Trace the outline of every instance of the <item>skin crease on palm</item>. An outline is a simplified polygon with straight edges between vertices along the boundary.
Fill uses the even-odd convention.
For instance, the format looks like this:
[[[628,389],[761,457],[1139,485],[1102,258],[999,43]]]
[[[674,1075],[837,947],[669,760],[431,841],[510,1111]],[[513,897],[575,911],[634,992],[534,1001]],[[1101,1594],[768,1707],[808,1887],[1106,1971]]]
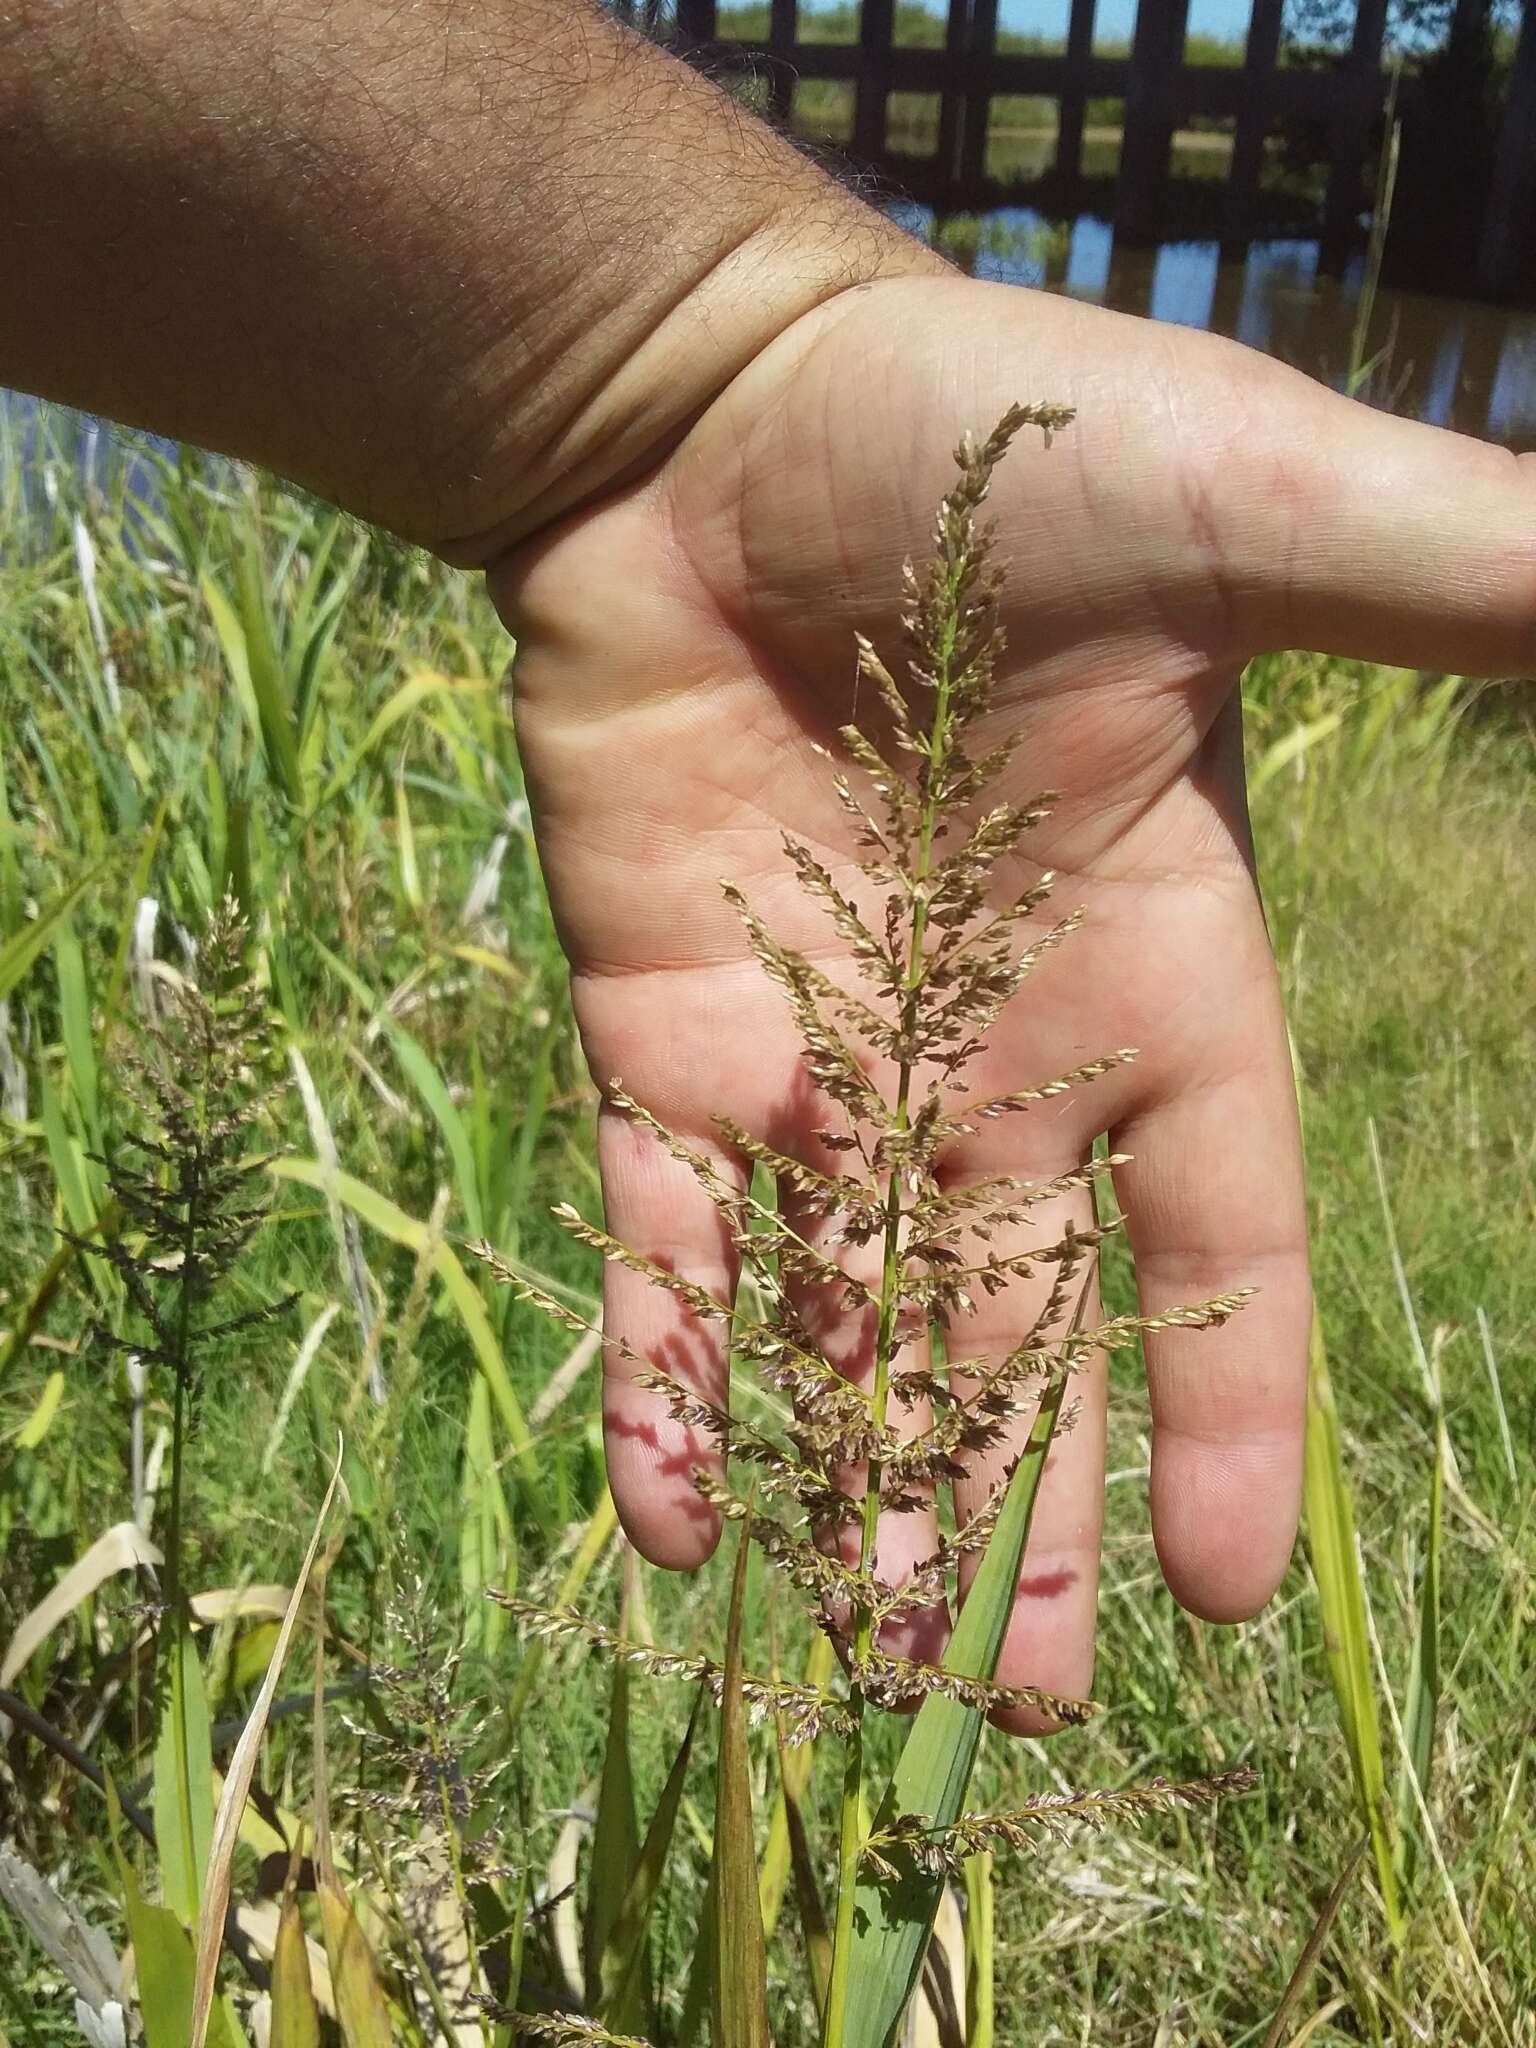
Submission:
[[[993,482],[1008,647],[993,714],[1023,736],[1002,796],[1060,795],[1006,888],[1056,873],[1050,917],[1081,907],[1087,922],[1032,975],[969,1076],[978,1094],[1040,1082],[1106,1050],[1136,1047],[1136,1063],[1060,1100],[982,1127],[944,1162],[945,1175],[1055,1175],[1086,1157],[1100,1131],[1133,1160],[1115,1175],[1147,1312],[1245,1285],[1258,1290],[1248,1310],[1216,1332],[1166,1332],[1149,1339],[1152,1528],[1168,1585],[1193,1613],[1224,1622],[1254,1614],[1285,1572],[1299,1508],[1309,1294],[1300,1152],[1286,1037],[1247,830],[1236,685],[1244,661],[1265,647],[1296,643],[1426,665],[1514,662],[1536,616],[1536,544],[1447,562],[1418,602],[1405,586],[1381,492],[1433,488],[1448,436],[1377,417],[1237,345],[981,283],[919,276],[858,287],[796,324],[726,389],[654,476],[551,530],[493,571],[492,584],[519,639],[516,710],[540,840],[589,1061],[695,1144],[718,1147],[719,1115],[815,1164],[828,1114],[808,1089],[788,1008],[752,957],[718,883],[737,882],[777,936],[849,980],[820,912],[799,894],[780,847],[788,830],[849,881],[855,854],[820,751],[853,710],[853,631],[867,631],[895,667],[898,566],[923,548],[961,430],[986,431],[1012,399],[1073,404],[1078,420],[1050,446],[1024,434]],[[1053,1449],[998,1680],[1080,1695],[1091,1686],[1103,1486],[1106,1383],[1102,1366],[1079,1379],[1076,1426]],[[689,1482],[707,1452],[610,1353],[604,1413],[611,1480],[626,1530],[652,1562],[689,1568],[710,1554],[719,1531]],[[605,1107],[598,1144],[609,1229],[727,1299],[737,1276],[713,1209],[648,1136]],[[716,1395],[726,1390],[714,1329],[682,1320],[672,1297],[610,1265],[604,1305],[608,1330]],[[971,1358],[1007,1348],[1032,1321],[1040,1290],[1017,1282],[951,1339]],[[933,1547],[932,1515],[886,1516],[877,1564],[894,1578]],[[831,1355],[867,1370],[869,1334],[821,1302]],[[915,1616],[892,1647],[937,1655],[945,1616]],[[1504,503],[1517,475],[1512,457],[1465,444]],[[957,1512],[976,1507],[1008,1458],[1001,1450],[957,1492]],[[1088,1218],[1085,1198],[1039,1214],[1043,1239]],[[1028,1711],[1002,1718],[1023,1731],[1046,1725]]]

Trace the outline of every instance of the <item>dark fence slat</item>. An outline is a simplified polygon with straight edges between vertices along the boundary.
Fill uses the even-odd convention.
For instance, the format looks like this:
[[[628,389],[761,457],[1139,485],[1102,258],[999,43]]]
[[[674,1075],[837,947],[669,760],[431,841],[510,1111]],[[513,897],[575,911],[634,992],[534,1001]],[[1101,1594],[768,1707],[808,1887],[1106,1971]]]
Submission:
[[[969,29],[965,58],[967,85],[963,106],[961,149],[961,186],[981,185],[985,175],[986,142],[991,98],[996,92],[1006,92],[1008,87],[998,82],[995,48],[997,21],[997,0],[971,0]]]
[[[774,59],[769,70],[769,90],[772,109],[778,119],[786,121],[791,113],[795,72],[794,61],[798,34],[798,0],[770,0],[768,47]]]
[[[1239,238],[1255,211],[1262,171],[1264,143],[1272,113],[1274,81],[1283,20],[1284,0],[1254,0],[1245,54],[1242,101],[1238,110],[1228,185],[1228,235]]]
[[[1479,282],[1483,289],[1498,293],[1511,292],[1520,280],[1523,264],[1528,259],[1536,225],[1536,7],[1528,0],[1512,69],[1479,253]]]
[[[1140,0],[1130,60],[1116,212],[1116,234],[1131,240],[1152,238],[1162,209],[1178,106],[1177,78],[1184,48],[1189,0]]]
[[[676,24],[678,36],[688,44],[705,44],[713,41],[717,32],[717,0],[676,0]]]
[[[1064,63],[1057,143],[1057,171],[1063,179],[1075,181],[1081,174],[1089,74],[1096,0],[1072,0]]]
[[[950,182],[958,181],[960,174],[960,149],[964,118],[964,101],[960,82],[970,31],[970,0],[949,0],[944,51],[945,68],[941,94],[940,124],[936,168],[939,176]]]
[[[856,160],[871,165],[886,151],[887,100],[891,82],[890,62],[894,35],[894,0],[863,0],[852,148]]]
[[[1337,272],[1361,237],[1361,218],[1369,203],[1365,172],[1372,131],[1382,112],[1386,89],[1380,66],[1386,23],[1387,0],[1358,0],[1352,48],[1341,75],[1351,82],[1350,102],[1336,118],[1329,134],[1329,172],[1322,222],[1322,262],[1325,269]]]

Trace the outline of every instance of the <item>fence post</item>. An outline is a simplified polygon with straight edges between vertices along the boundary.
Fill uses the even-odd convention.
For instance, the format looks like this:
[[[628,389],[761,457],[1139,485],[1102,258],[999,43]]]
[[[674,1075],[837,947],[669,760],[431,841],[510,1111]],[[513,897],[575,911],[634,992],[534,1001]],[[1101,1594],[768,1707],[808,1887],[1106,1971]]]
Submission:
[[[1536,203],[1536,0],[1526,0],[1522,27],[1513,62],[1479,249],[1478,278],[1480,288],[1495,295],[1511,291],[1519,280],[1522,261],[1531,240]]]
[[[1329,140],[1330,161],[1320,248],[1321,267],[1336,274],[1361,238],[1361,218],[1367,207],[1365,168],[1372,127],[1382,110],[1384,94],[1381,60],[1388,0],[1358,0],[1352,47],[1341,77],[1347,81],[1348,104],[1331,122]]]
[[[713,42],[717,31],[717,11],[716,0],[676,0],[676,31],[679,39],[691,46]]]
[[[1231,254],[1244,247],[1251,236],[1262,170],[1264,144],[1271,107],[1271,82],[1276,66],[1282,27],[1284,0],[1254,0],[1245,54],[1243,94],[1237,121],[1229,179],[1227,221],[1224,251]]]
[[[1076,186],[1082,175],[1082,158],[1087,96],[1087,70],[1092,48],[1095,0],[1072,0],[1066,48],[1063,87],[1059,108],[1056,172],[1059,183],[1068,190]]]
[[[938,146],[936,160],[939,180],[944,191],[952,189],[960,178],[960,150],[964,119],[964,87],[961,74],[967,48],[970,24],[970,0],[949,0],[946,27],[945,52]]]
[[[1154,234],[1162,207],[1176,117],[1176,87],[1182,62],[1189,0],[1140,0],[1131,52],[1116,210],[1116,238],[1146,239]]]
[[[770,0],[768,45],[770,54],[769,79],[770,104],[776,119],[787,122],[791,112],[795,73],[794,62],[798,28],[798,0]]]
[[[988,67],[996,46],[997,0],[972,0],[966,56],[967,81],[961,145],[961,192],[973,195],[984,182],[987,132],[990,106]]]
[[[873,165],[886,151],[887,97],[890,89],[890,58],[894,28],[894,0],[863,0],[860,39],[860,59],[856,90],[852,154],[861,165]]]

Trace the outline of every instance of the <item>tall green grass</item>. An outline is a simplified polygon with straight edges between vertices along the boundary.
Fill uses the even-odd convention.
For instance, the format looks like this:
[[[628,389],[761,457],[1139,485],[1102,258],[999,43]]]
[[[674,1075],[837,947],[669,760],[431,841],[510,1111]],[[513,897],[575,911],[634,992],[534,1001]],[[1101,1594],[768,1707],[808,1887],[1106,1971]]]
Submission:
[[[38,458],[0,470],[8,549],[0,566],[0,1234],[0,1647],[107,1531],[145,1515],[170,1418],[162,1392],[92,1346],[89,1328],[119,1312],[111,1279],[58,1238],[116,1228],[99,1164],[132,1119],[121,1085],[139,1018],[227,888],[245,904],[295,1079],[278,1106],[276,1203],[241,1271],[231,1312],[297,1288],[295,1325],[241,1336],[205,1384],[186,1469],[187,1581],[217,1769],[260,1688],[343,1431],[346,1542],[324,1555],[331,1902],[288,1887],[287,1838],[314,1855],[315,1751],[297,1646],[274,1701],[234,1893],[253,1899],[262,1856],[271,1933],[286,1925],[283,1999],[331,1948],[365,2003],[376,1993],[351,1926],[394,1967],[388,1887],[411,1888],[387,1840],[429,1840],[390,1743],[447,1741],[508,1878],[463,1881],[468,1914],[516,1920],[513,1973],[534,1987],[592,1960],[598,1976],[639,1970],[677,2039],[705,2038],[684,1941],[711,1881],[714,1745],[686,1742],[689,1695],[631,1714],[623,1762],[644,1875],[597,1907],[591,1817],[606,1769],[608,1688],[580,1643],[518,1648],[488,1584],[618,1617],[622,1573],[602,1479],[592,1355],[478,1280],[455,1246],[478,1228],[584,1314],[596,1292],[593,1265],[544,1219],[552,1199],[591,1202],[590,1092],[575,1049],[500,680],[509,646],[473,586],[270,485],[152,455],[159,500],[147,513],[124,496],[121,455],[88,487],[58,446],[50,504]],[[1536,1046],[1531,738],[1455,681],[1286,656],[1248,679],[1256,829],[1305,1104],[1329,1421],[1316,1439],[1311,1543],[1265,1616],[1227,1632],[1182,1617],[1160,1585],[1145,1523],[1145,1406],[1130,1363],[1116,1364],[1100,1690],[1116,1707],[1091,1731],[984,1752],[977,1803],[1046,1784],[1194,1776],[1240,1758],[1264,1781],[1215,1828],[1191,1815],[1000,1861],[968,1882],[969,2041],[1262,2043],[1303,1960],[1277,2041],[1530,2042],[1536,1837],[1529,1802],[1536,1510],[1530,1487],[1536,1154],[1527,1089]],[[0,1837],[121,1944],[126,1898],[146,1940],[163,1939],[156,1865],[130,1817],[155,1807],[144,1575],[120,1534],[9,1683],[29,1713],[111,1772],[121,1821],[113,1850],[99,1792],[18,1720],[0,1738]],[[784,1802],[772,1728],[746,1736],[765,1899],[783,1902],[766,1969],[775,2042],[814,2040],[816,1931],[796,1874],[803,1849],[825,1866],[836,1825],[833,1773],[794,1774]],[[0,1906],[0,2034],[19,2044],[79,2040],[63,1977],[15,1907]],[[687,1581],[631,1570],[627,1627],[717,1655],[730,1559]],[[743,1619],[755,1668],[802,1670],[808,1645],[753,1573]],[[390,1701],[358,1688],[364,1657],[399,1673]],[[89,532],[97,623],[85,596],[76,518]]]

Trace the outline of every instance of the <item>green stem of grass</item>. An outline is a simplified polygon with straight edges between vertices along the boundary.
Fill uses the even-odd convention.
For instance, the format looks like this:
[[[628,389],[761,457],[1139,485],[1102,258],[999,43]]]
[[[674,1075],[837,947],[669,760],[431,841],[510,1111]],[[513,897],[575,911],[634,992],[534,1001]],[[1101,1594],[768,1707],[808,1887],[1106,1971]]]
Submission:
[[[837,1905],[832,1960],[823,2021],[822,2048],[842,2048],[846,2022],[849,1972],[855,1937],[854,1915],[860,1854],[864,1775],[864,1697],[857,1674],[866,1664],[873,1645],[872,1611],[866,1604],[856,1612],[853,1651],[855,1678],[851,1693],[853,1724],[846,1746],[840,1809]],[[924,886],[929,876],[938,816],[937,796],[950,746],[950,666],[957,628],[955,610],[963,564],[950,570],[943,659],[935,671],[935,699],[912,880],[916,884],[901,1005],[902,1038],[909,1045],[919,1019],[927,904]],[[879,1314],[870,1402],[873,1429],[877,1434],[885,1428],[892,1361],[896,1350],[902,1271],[901,1235],[904,1215],[900,1174],[893,1172],[886,1198]],[[867,1581],[874,1568],[881,1494],[882,1465],[873,1457],[868,1464],[862,1510],[858,1574]],[[893,1119],[898,1130],[907,1130],[914,1061],[907,1055],[898,1066]]]
[[[195,1270],[200,1190],[199,1162],[195,1153],[184,1171],[180,1192],[185,1203],[181,1234],[182,1252],[175,1348],[172,1361],[174,1387],[171,1458],[171,1488],[166,1541],[166,1596],[161,1628],[165,1709],[172,1717],[176,1786],[176,1820],[185,1868],[196,1876],[196,1844],[183,1647],[183,1492],[188,1389],[191,1375],[193,1274]]]

